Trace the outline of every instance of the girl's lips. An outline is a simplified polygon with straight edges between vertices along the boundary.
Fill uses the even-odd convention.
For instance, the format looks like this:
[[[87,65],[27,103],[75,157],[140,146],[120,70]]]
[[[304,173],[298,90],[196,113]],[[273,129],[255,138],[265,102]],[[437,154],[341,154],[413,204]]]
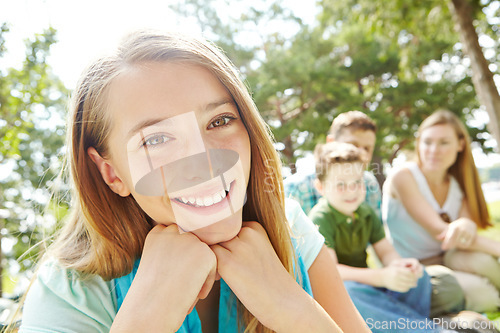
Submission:
[[[181,203],[192,206],[196,207],[205,206],[210,206],[216,204],[224,199],[229,191],[223,190],[219,190],[215,194],[203,196],[184,196],[173,199]]]
[[[172,202],[181,207],[192,212],[202,215],[210,215],[215,213],[223,209],[230,207],[232,212],[233,210],[230,203],[231,197],[235,186],[236,180],[233,180],[228,186],[227,190],[222,189],[210,195],[204,195],[202,196],[193,194],[193,195],[171,198],[171,202]]]

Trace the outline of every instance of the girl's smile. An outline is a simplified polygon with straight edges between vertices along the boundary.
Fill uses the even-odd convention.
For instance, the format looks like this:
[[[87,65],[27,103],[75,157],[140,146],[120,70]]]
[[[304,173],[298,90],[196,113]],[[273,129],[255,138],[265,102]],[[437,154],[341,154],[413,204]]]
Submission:
[[[241,228],[243,207],[250,169],[250,141],[236,105],[224,86],[206,69],[191,64],[168,62],[148,62],[129,68],[118,76],[111,85],[109,107],[113,125],[109,142],[111,155],[110,163],[127,190],[123,194],[132,194],[144,211],[158,223],[167,225],[175,222],[182,230],[191,231],[208,244],[213,244],[233,238]],[[210,173],[195,160],[188,160],[195,155],[205,156],[219,151],[232,151],[237,158],[231,157],[235,162],[228,167],[224,157],[219,154],[217,159],[210,161]],[[143,177],[154,170],[165,171],[161,179],[156,178],[149,181],[144,189],[156,188],[154,195],[147,191],[140,191],[136,186]],[[212,169],[222,171],[216,172],[209,178]],[[219,165],[212,162],[222,160]]]

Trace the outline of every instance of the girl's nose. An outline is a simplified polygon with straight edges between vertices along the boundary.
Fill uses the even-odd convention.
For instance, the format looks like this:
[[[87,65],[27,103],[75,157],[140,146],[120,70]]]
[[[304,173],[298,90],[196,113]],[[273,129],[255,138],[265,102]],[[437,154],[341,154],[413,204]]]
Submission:
[[[436,144],[432,144],[429,146],[429,150],[434,153],[438,151],[438,145]]]

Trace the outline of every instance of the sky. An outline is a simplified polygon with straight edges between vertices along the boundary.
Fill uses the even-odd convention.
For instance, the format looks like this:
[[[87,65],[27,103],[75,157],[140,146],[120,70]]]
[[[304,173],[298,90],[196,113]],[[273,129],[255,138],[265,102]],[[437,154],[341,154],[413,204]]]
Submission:
[[[190,33],[199,34],[200,30],[193,19],[182,19],[176,16],[169,7],[173,0],[143,0],[139,1],[121,0],[0,0],[0,22],[9,22],[10,31],[6,37],[7,54],[0,58],[0,69],[11,67],[20,67],[24,58],[25,46],[24,42],[26,38],[31,38],[36,34],[51,26],[57,30],[58,43],[52,46],[51,55],[48,60],[54,71],[62,80],[68,89],[73,89],[81,72],[91,60],[113,48],[125,34],[131,31],[142,28],[151,28],[163,30],[180,30]],[[306,21],[314,17],[316,9],[312,2],[288,0],[283,1]],[[480,166],[490,166],[494,163],[500,163],[500,155],[494,155],[486,156],[476,153],[476,163]],[[229,10],[226,6],[220,10]]]
[[[51,25],[56,29],[59,42],[52,47],[49,62],[53,67],[55,72],[70,89],[74,87],[80,73],[91,60],[111,49],[129,32],[143,28],[150,28],[164,30],[179,30],[192,34],[200,34],[201,32],[194,19],[179,18],[168,6],[178,2],[174,0],[84,0],[0,0],[0,22],[10,22],[10,31],[7,37],[7,48],[9,52],[5,58],[0,60],[0,68],[14,65],[22,60],[24,56],[24,39],[31,37],[36,33],[40,33]],[[294,9],[297,15],[307,20],[314,18],[316,8],[313,2],[305,2],[290,0],[284,0],[283,3]],[[227,6],[221,6],[221,11],[234,10],[238,2],[234,2],[230,10]]]
[[[93,59],[104,53],[118,43],[121,38],[129,32],[141,28],[150,28],[168,30],[180,28],[190,33],[198,33],[194,25],[186,21],[181,22],[168,7],[169,1],[151,0],[132,1],[128,0],[117,1],[99,0],[0,0],[0,22],[9,22],[10,30],[7,39],[6,45],[8,53],[4,59],[0,59],[0,67],[17,66],[24,57],[24,40],[42,32],[50,26],[56,29],[59,42],[52,47],[49,61],[55,72],[70,89],[74,88],[79,75],[85,66]]]

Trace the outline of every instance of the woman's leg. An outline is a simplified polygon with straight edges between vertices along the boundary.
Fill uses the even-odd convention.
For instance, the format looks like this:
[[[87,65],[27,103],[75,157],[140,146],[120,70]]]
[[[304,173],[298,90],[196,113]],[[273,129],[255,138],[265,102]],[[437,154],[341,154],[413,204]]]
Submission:
[[[431,302],[430,317],[436,317],[444,314],[457,313],[465,309],[465,297],[462,289],[455,276],[455,273],[449,268],[442,265],[432,265],[425,268],[430,277],[432,288]]]
[[[495,311],[500,307],[500,298],[498,290],[490,283],[488,279],[480,276],[465,272],[455,271],[455,275],[464,292],[466,304],[465,305],[466,310],[474,311],[478,312]]]
[[[445,265],[453,270],[471,273],[485,277],[500,291],[500,263],[497,258],[485,253],[473,251],[455,250],[451,250],[446,253],[444,259]]]

